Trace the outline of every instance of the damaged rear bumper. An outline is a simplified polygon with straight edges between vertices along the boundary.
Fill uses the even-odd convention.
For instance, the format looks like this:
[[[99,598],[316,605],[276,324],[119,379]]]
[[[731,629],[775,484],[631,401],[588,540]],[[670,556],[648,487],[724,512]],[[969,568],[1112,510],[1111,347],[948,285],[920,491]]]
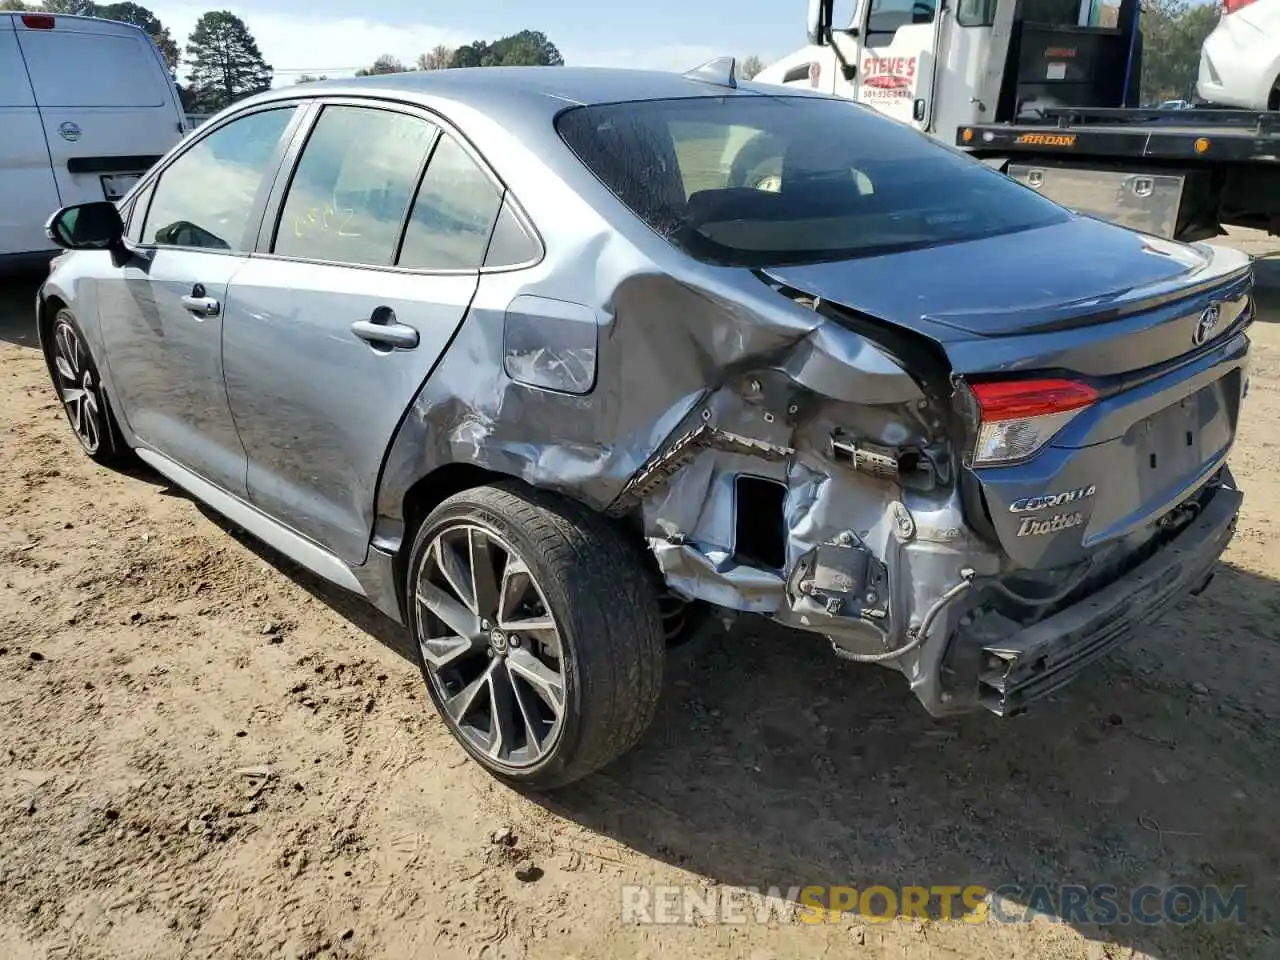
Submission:
[[[1138,628],[1158,619],[1187,594],[1202,590],[1233,535],[1243,494],[1225,485],[1214,490],[1195,519],[1153,556],[1109,585],[1056,614],[1001,639],[983,642],[983,663],[978,679],[978,702],[998,715],[1007,716],[1021,712],[1028,704],[1061,688],[1087,666],[1128,640]]]

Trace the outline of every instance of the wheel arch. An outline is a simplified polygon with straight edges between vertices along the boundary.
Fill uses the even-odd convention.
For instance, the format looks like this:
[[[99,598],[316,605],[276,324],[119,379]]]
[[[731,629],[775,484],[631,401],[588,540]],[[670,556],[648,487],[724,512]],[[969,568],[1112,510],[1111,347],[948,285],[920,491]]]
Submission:
[[[406,623],[409,612],[405,590],[406,576],[415,537],[422,523],[440,503],[457,493],[493,482],[518,480],[518,478],[468,462],[459,461],[444,464],[422,475],[407,488],[400,502],[401,535],[393,557],[396,599]],[[374,546],[379,539],[375,536]]]
[[[406,576],[415,539],[422,524],[435,508],[455,494],[482,486],[497,484],[563,498],[591,509],[590,505],[566,492],[539,487],[516,475],[466,461],[455,461],[440,466],[421,476],[409,486],[400,502],[400,535],[398,544],[389,543],[375,534],[373,546],[378,547],[381,538],[385,547],[392,547],[396,597],[402,616],[409,616],[405,591]],[[628,515],[614,521],[640,544],[644,544],[639,515]],[[646,548],[643,553],[657,574],[657,566]]]
[[[37,334],[40,346],[46,357],[46,362],[48,357],[47,342],[48,333],[58,312],[63,309],[69,309],[68,301],[58,291],[46,293],[43,289],[39,295],[37,306]]]

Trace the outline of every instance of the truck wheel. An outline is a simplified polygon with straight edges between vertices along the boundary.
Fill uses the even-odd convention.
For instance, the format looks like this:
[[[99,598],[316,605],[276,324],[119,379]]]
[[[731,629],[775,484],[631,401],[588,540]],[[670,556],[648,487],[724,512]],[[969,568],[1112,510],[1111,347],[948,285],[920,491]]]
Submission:
[[[94,461],[105,466],[122,466],[130,460],[132,453],[124,444],[100,376],[83,334],[70,310],[64,308],[58,310],[43,337],[47,366],[67,418],[83,450]]]
[[[429,694],[446,726],[471,757],[496,776],[515,785],[543,789],[557,788],[586,776],[631,749],[652,721],[661,687],[664,646],[658,599],[638,547],[609,521],[575,502],[507,483],[470,489],[446,499],[427,517],[414,539],[406,587],[410,622]]]

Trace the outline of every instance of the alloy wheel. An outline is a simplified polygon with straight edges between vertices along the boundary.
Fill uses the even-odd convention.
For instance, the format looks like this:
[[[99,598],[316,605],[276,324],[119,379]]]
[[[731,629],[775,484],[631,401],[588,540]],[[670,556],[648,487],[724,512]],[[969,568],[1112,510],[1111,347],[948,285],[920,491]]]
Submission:
[[[566,668],[561,633],[540,586],[518,552],[495,532],[475,523],[456,523],[436,532],[421,565],[416,585],[415,608],[418,641],[428,677],[447,721],[472,747],[500,766],[518,769],[535,765],[553,750],[563,730],[566,707]]]
[[[91,455],[98,453],[103,437],[103,418],[97,383],[80,336],[72,324],[60,318],[54,328],[53,358],[59,394],[73,429],[85,450]]]

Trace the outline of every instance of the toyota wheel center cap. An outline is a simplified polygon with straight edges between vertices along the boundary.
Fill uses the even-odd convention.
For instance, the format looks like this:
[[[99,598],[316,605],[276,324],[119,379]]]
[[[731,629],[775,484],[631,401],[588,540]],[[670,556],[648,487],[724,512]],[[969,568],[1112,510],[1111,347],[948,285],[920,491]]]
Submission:
[[[508,651],[508,640],[506,635],[502,630],[495,628],[490,633],[490,644],[495,653],[504,654]]]

